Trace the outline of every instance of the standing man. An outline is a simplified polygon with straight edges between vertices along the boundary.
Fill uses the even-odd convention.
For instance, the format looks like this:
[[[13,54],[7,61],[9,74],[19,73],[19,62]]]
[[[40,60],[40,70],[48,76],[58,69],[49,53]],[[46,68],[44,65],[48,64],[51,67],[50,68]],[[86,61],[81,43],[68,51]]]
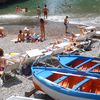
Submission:
[[[47,5],[44,5],[43,12],[44,16],[44,20],[46,18],[47,20],[48,14],[48,10]]]
[[[67,15],[64,20],[65,29],[65,33],[69,32],[68,31],[68,26],[69,22],[68,17]]]
[[[39,5],[37,8],[37,12],[38,18],[41,17],[41,9]]]

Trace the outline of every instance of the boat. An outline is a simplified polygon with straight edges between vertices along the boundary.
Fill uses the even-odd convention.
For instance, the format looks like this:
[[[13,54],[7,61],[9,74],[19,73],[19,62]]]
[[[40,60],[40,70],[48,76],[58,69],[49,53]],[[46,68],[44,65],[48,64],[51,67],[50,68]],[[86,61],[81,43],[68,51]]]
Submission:
[[[77,55],[58,55],[57,58],[60,63],[63,67],[68,68],[72,70],[74,69],[77,70],[84,71],[88,73],[96,73],[100,75],[100,58],[90,57],[83,56]]]
[[[69,70],[69,71],[65,68],[58,68],[42,67],[44,66],[40,67],[35,66],[31,67],[32,72],[33,80],[34,87],[38,90],[39,90],[47,94],[55,100],[79,100],[77,99],[82,100],[100,100],[100,77],[96,78],[98,77],[88,76],[88,74],[84,73],[85,72],[81,73],[81,74],[74,70],[74,71]]]

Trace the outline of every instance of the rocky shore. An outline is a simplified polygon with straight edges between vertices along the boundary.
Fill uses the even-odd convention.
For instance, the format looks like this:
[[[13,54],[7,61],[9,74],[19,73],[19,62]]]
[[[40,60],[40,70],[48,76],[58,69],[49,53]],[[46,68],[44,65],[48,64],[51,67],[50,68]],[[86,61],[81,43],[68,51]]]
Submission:
[[[63,23],[59,23],[47,21],[46,26],[46,40],[44,42],[32,43],[25,43],[27,42],[19,43],[15,43],[11,41],[11,40],[16,38],[19,30],[21,29],[23,30],[26,25],[2,25],[5,27],[7,34],[7,36],[3,38],[0,38],[0,48],[3,48],[5,53],[17,52],[18,53],[25,53],[25,51],[32,49],[37,49],[35,48],[43,49],[48,46],[49,46],[50,43],[56,40],[63,40],[65,34],[64,31],[64,27]],[[3,87],[0,87],[0,100],[5,100],[9,97],[13,95],[22,96],[24,96],[25,91],[28,91],[33,87],[31,77],[27,77],[19,75],[17,75],[17,80],[9,82],[10,83],[6,83]],[[93,44],[93,47],[91,51],[83,52],[82,55],[89,56],[97,56],[99,55],[100,47],[100,41],[96,40]],[[70,24],[69,27],[69,31],[72,32],[78,33],[80,32],[78,28],[74,25]],[[38,26],[33,25],[29,26],[26,26],[32,29],[31,30],[36,32],[39,33],[40,33],[39,28]],[[31,97],[33,97],[35,96],[37,98],[41,98],[45,100],[52,100],[52,99],[43,95],[42,97],[39,95],[35,95]],[[98,30],[100,29],[99,27]],[[34,28],[32,27],[34,26]]]

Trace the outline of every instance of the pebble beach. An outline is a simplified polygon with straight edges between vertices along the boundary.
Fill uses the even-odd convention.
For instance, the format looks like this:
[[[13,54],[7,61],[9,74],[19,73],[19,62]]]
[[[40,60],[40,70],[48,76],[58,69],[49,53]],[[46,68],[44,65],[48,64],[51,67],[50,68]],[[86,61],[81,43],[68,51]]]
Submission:
[[[23,30],[26,25],[3,25],[3,27],[5,27],[7,34],[7,36],[3,38],[0,38],[0,48],[3,48],[5,53],[9,53],[7,54],[14,52],[18,53],[25,54],[25,53],[27,50],[36,49],[43,49],[50,45],[50,43],[54,42],[56,40],[61,40],[61,41],[63,40],[65,35],[64,30],[64,24],[60,22],[56,22],[48,21],[47,19],[46,24],[46,40],[42,42],[30,43],[23,42],[21,43],[16,43],[13,41],[12,40],[17,38],[18,31],[21,29]],[[21,75],[17,75],[16,74],[17,80],[9,82],[10,83],[5,83],[3,87],[0,87],[0,100],[5,100],[11,96],[24,96],[24,94],[26,91],[30,91],[30,90],[33,86],[31,76],[30,77],[26,77]],[[86,51],[81,53],[81,55],[88,56],[93,56],[98,57],[100,53],[100,40],[98,39],[94,39],[94,43],[92,45],[92,50],[90,51]],[[78,33],[80,33],[79,29],[76,26],[78,25],[74,24],[70,24],[68,30],[68,31]],[[31,29],[31,31],[33,31],[37,33],[40,33],[39,27],[38,25],[34,26],[36,25],[31,25],[26,27],[32,28]],[[46,96],[47,95],[43,95],[41,96],[37,93],[38,94],[30,97],[40,98],[44,100],[52,100],[51,98]],[[100,30],[100,27],[98,27],[97,30]]]

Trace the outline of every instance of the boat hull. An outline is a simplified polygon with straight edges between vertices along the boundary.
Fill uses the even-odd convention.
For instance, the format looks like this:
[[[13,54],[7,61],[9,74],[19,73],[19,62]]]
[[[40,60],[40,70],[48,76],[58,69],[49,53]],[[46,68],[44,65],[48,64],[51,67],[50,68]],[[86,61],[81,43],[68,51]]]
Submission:
[[[92,100],[92,99],[88,99],[84,97],[84,98],[79,96],[79,97],[76,97],[76,96],[70,96],[70,95],[67,95],[67,93],[65,94],[60,92],[60,91],[56,91],[56,90],[52,89],[49,87],[43,84],[42,82],[40,82],[35,76],[33,76],[33,85],[35,83],[40,89],[41,90],[50,96],[50,97],[52,97],[53,99],[55,99],[55,100],[78,100],[79,99],[79,100]],[[93,100],[97,100],[97,99],[93,99]],[[98,100],[99,100],[99,99]]]

